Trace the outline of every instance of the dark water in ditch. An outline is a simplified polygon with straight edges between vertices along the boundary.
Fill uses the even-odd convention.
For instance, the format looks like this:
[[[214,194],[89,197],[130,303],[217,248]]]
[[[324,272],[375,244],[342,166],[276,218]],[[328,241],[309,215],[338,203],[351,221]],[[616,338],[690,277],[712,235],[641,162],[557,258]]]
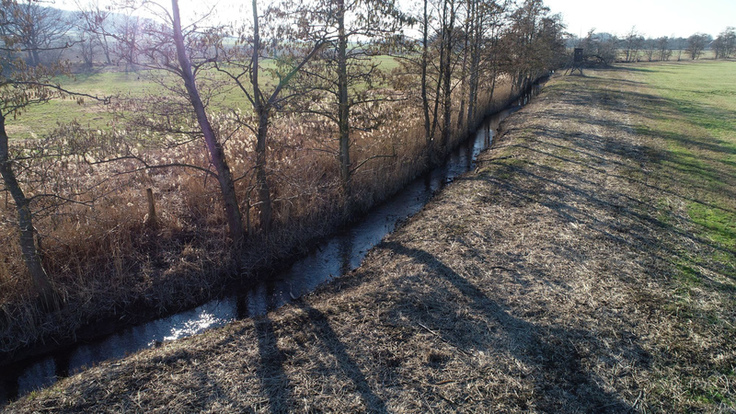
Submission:
[[[317,286],[358,267],[369,250],[395,229],[397,223],[418,212],[431,198],[433,194],[462,174],[475,168],[474,162],[478,154],[490,146],[502,120],[525,104],[539,90],[536,85],[531,91],[507,109],[487,118],[476,132],[450,155],[444,164],[412,182],[395,196],[372,210],[359,222],[318,245],[311,254],[293,264],[291,268],[271,279],[231,296],[211,301],[196,308],[136,326],[130,327],[96,340],[81,342],[67,348],[1,368],[0,379],[0,405],[33,391],[50,385],[60,378],[67,377],[106,360],[117,359],[164,342],[191,336],[212,328],[223,326],[235,320],[264,314],[314,290]]]

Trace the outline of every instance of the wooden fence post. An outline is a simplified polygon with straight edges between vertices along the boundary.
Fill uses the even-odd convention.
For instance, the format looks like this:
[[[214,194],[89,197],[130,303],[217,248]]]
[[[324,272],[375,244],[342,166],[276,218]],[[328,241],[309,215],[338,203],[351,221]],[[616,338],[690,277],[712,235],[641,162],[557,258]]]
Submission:
[[[148,206],[148,212],[147,216],[145,220],[145,225],[151,228],[157,228],[157,220],[155,206],[155,202],[152,189],[147,187],[146,191]]]

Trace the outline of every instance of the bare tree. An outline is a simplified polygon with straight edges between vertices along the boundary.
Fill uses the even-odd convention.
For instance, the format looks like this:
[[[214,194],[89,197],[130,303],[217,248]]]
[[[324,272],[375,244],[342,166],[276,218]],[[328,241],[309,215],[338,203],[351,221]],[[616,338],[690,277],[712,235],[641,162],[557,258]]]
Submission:
[[[413,73],[420,72],[417,88],[420,92],[419,100],[421,101],[427,147],[435,158],[441,157],[441,141],[435,147],[435,136],[439,127],[441,134],[445,129],[444,119],[448,93],[452,104],[452,95],[460,97],[460,106],[456,123],[462,132],[473,127],[478,115],[478,98],[482,81],[486,80],[486,87],[493,89],[499,69],[499,39],[504,27],[509,1],[486,0],[477,2],[459,2],[453,6],[456,10],[456,21],[463,22],[462,28],[455,27],[451,30],[455,34],[449,34],[450,3],[443,0],[438,2],[424,1],[422,14],[417,16],[422,33],[422,39],[415,44],[413,49],[400,57],[406,72]],[[448,37],[454,38],[448,55]],[[445,88],[448,74],[451,86]],[[459,83],[461,90],[459,94],[455,91]],[[460,75],[457,74],[457,66],[460,66]],[[421,55],[415,51],[421,51]]]
[[[78,18],[76,24],[82,35],[90,45],[90,49],[98,44],[102,49],[105,58],[105,62],[108,66],[112,64],[112,38],[107,34],[112,28],[112,20],[110,10],[104,8],[100,5],[99,0],[90,0],[85,5],[77,1],[77,7],[79,10],[76,14]]]
[[[12,97],[5,93],[9,88],[25,81],[18,79],[11,79],[0,77],[0,92],[3,106],[0,110],[0,173],[2,177],[4,186],[11,195],[16,206],[19,234],[19,240],[24,261],[31,277],[36,291],[44,304],[48,306],[53,303],[53,290],[39,253],[35,238],[35,229],[33,223],[33,215],[31,211],[30,200],[26,195],[17,179],[13,166],[9,146],[9,137],[6,131],[6,117],[27,105],[17,98],[37,95],[39,91],[44,99],[50,99],[52,93],[41,87],[37,88],[30,85],[22,87],[20,97]],[[14,88],[15,93],[19,92],[18,88]]]
[[[564,43],[562,37],[564,27],[561,23],[559,15],[549,15],[549,9],[543,5],[542,0],[526,0],[523,5],[512,14],[512,25],[511,30],[507,35],[508,53],[510,57],[507,70],[513,75],[515,91],[519,91],[528,86],[530,82],[561,63],[560,59],[564,56]]]
[[[315,16],[319,25],[323,26],[329,35],[327,46],[317,55],[318,59],[306,66],[300,87],[309,93],[304,96],[310,100],[330,102],[321,108],[303,108],[305,112],[316,114],[329,120],[335,124],[338,144],[337,156],[339,164],[341,179],[349,210],[352,187],[352,175],[363,163],[352,163],[350,152],[352,144],[351,135],[354,128],[355,117],[351,115],[352,109],[358,106],[374,103],[387,98],[375,93],[374,86],[385,86],[385,80],[379,63],[371,58],[380,53],[380,49],[374,46],[389,44],[398,31],[400,26],[408,21],[391,0],[363,0],[348,2],[338,0],[334,2],[326,1],[315,7],[320,11]],[[367,113],[360,128],[369,129],[376,127],[380,120],[371,118]],[[367,44],[366,39],[372,40],[372,44]]]
[[[713,42],[712,46],[715,53],[715,59],[724,58],[729,58],[733,54],[736,47],[736,30],[732,27],[728,27],[727,29],[720,33],[716,39]]]
[[[618,51],[618,39],[614,36],[607,33],[595,33],[595,29],[591,29],[586,36],[577,46],[583,48],[586,61],[591,62],[597,61],[599,63],[605,65],[610,65],[616,60]]]
[[[55,98],[71,96],[97,98],[89,95],[71,92],[63,88],[54,79],[59,74],[68,72],[67,68],[60,64],[43,65],[37,59],[40,53],[46,51],[38,37],[29,41],[25,30],[8,30],[0,34],[0,53],[0,67],[4,69],[0,73],[0,174],[4,188],[10,193],[16,208],[20,245],[24,262],[27,268],[36,292],[45,307],[55,306],[56,302],[51,284],[42,260],[37,243],[32,204],[36,197],[27,195],[14,169],[15,160],[11,154],[10,138],[6,129],[6,120],[10,117],[14,117],[27,107],[45,103]],[[21,10],[23,20],[29,16],[23,13],[33,9],[21,9],[15,0],[2,0],[3,11],[0,15],[0,21],[3,27],[19,28],[16,11]],[[22,51],[28,53],[32,66],[19,58],[14,58],[11,52],[17,50],[17,45],[23,45]],[[56,46],[48,44],[51,49],[58,50]]]
[[[268,182],[267,153],[268,131],[274,113],[279,111],[294,95],[284,91],[297,74],[322,48],[326,42],[326,33],[318,27],[299,23],[308,21],[310,13],[305,9],[287,10],[288,5],[282,5],[279,9],[275,5],[265,11],[267,16],[277,15],[283,18],[290,16],[298,23],[291,26],[288,21],[282,21],[267,29],[271,34],[270,42],[262,40],[261,15],[259,15],[257,1],[252,0],[252,37],[247,36],[247,29],[241,29],[238,42],[233,47],[220,47],[220,59],[222,64],[216,62],[217,69],[232,79],[253,107],[255,118],[250,123],[241,118],[241,122],[256,135],[255,151],[256,155],[255,174],[259,198],[260,224],[263,231],[270,231],[272,219],[272,201]],[[266,59],[275,62],[278,68],[267,71],[277,81],[271,86],[259,76],[263,70],[261,61]]]
[[[118,40],[116,43],[116,53],[118,57],[116,64],[124,63],[126,72],[131,71],[136,71],[138,63],[139,38],[145,35],[141,33],[143,24],[140,17],[131,13],[123,16],[123,22],[122,27],[115,27],[115,32],[111,33],[105,31],[104,26],[99,26],[103,32]]]
[[[665,61],[669,60],[672,53],[671,44],[671,40],[666,36],[656,39],[657,50],[659,51],[659,56],[661,61]]]
[[[639,57],[639,52],[644,44],[644,37],[640,33],[639,34],[634,26],[630,31],[622,41],[624,47],[625,59],[627,62],[631,62],[638,61]]]
[[[644,47],[644,53],[647,58],[647,62],[652,62],[654,60],[654,56],[655,52],[657,49],[657,45],[655,40],[653,39],[646,39],[643,43]]]
[[[42,54],[54,52],[59,53],[70,46],[65,37],[69,29],[69,23],[65,21],[62,12],[57,9],[41,6],[36,0],[26,0],[22,2],[12,1],[5,6],[5,22],[0,30],[0,34],[13,43],[6,43],[7,46],[13,47],[27,54],[27,61],[30,66],[37,66],[41,64]]]
[[[686,50],[690,56],[692,60],[696,60],[701,56],[707,45],[708,40],[707,35],[701,33],[697,33],[690,36],[687,40],[687,48]]]
[[[171,0],[171,10],[165,4],[149,1],[126,6],[132,17],[134,9],[143,7],[150,13],[157,15],[161,23],[135,17],[125,18],[123,30],[108,31],[107,27],[99,26],[95,30],[115,39],[122,52],[121,57],[127,65],[153,69],[152,76],[160,76],[158,80],[161,86],[172,94],[165,99],[150,97],[158,107],[150,113],[142,114],[144,124],[157,113],[162,113],[162,122],[153,126],[169,130],[188,137],[192,136],[203,141],[209,161],[214,171],[204,167],[174,162],[166,165],[194,168],[216,178],[228,225],[228,232],[233,244],[233,252],[237,263],[241,259],[246,235],[233,177],[220,137],[211,123],[207,103],[198,87],[199,75],[207,68],[212,66],[216,43],[222,39],[220,28],[200,28],[207,16],[186,26],[182,25],[178,0]],[[188,120],[193,120],[197,130],[187,130]],[[142,161],[140,157],[125,157]],[[174,110],[166,110],[166,106],[172,106]],[[161,72],[173,76],[176,81]],[[185,142],[192,141],[185,137]],[[146,168],[152,167],[145,163]]]
[[[477,117],[479,88],[483,70],[488,67],[488,61],[495,60],[494,54],[504,15],[509,6],[507,1],[483,1],[473,5],[471,16],[471,29],[467,35],[470,39],[470,57],[469,76],[467,126],[468,130],[474,127],[474,123]],[[490,77],[494,79],[496,75],[493,69],[496,65],[491,65]],[[491,80],[491,90],[488,95],[492,96],[495,82]]]
[[[687,39],[683,38],[679,37],[681,38],[675,38],[671,40],[673,47],[676,52],[677,57],[677,61],[680,61],[682,58],[682,54],[685,49],[687,46]]]
[[[457,18],[459,5],[455,0],[443,0],[442,4],[441,25],[441,42],[440,65],[442,74],[441,78],[442,92],[443,116],[443,124],[441,138],[438,150],[441,157],[444,157],[447,151],[451,133],[452,99],[453,59],[453,54],[455,42],[459,36],[455,35],[455,26]]]

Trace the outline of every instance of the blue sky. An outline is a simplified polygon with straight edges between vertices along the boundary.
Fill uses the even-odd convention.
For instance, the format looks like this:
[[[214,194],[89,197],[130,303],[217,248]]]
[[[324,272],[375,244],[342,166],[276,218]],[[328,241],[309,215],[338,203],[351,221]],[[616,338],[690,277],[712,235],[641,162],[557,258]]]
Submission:
[[[585,36],[589,29],[595,28],[597,32],[607,32],[621,36],[629,33],[634,25],[637,32],[647,37],[675,36],[687,37],[697,32],[702,32],[716,36],[728,26],[736,27],[736,0],[610,0],[606,1],[594,0],[543,0],[553,13],[561,13],[570,33],[579,36]]]

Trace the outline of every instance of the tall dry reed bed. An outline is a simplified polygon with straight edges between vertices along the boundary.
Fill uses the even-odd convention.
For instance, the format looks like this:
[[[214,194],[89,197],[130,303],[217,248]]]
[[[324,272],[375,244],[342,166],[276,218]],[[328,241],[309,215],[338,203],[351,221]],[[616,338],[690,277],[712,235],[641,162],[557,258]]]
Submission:
[[[334,127],[322,120],[287,115],[272,123],[268,170],[274,209],[272,230],[267,234],[259,232],[254,172],[255,157],[253,133],[236,125],[232,115],[222,114],[214,118],[237,181],[236,188],[248,228],[246,273],[234,271],[227,234],[227,226],[215,178],[203,171],[210,169],[201,140],[159,133],[139,121],[137,129],[118,129],[112,132],[88,131],[75,124],[60,127],[54,135],[41,141],[14,143],[18,170],[34,203],[39,243],[52,285],[62,302],[59,309],[45,312],[35,305],[33,290],[20,255],[14,206],[5,190],[0,195],[0,358],[6,362],[34,348],[71,341],[86,327],[104,320],[123,324],[132,323],[192,306],[223,293],[227,286],[248,282],[261,270],[301,254],[309,242],[323,237],[401,189],[407,183],[430,167],[421,111],[404,99],[356,109],[355,117],[361,117],[360,111],[378,111],[385,121],[379,128],[353,132],[351,155],[354,165],[364,164],[353,175],[352,209],[348,210],[341,184]],[[497,86],[493,99],[487,95],[478,100],[486,104],[477,112],[483,116],[499,110],[512,101],[513,94],[509,86]],[[155,222],[149,214],[148,188],[154,194]],[[464,134],[453,130],[451,146],[458,145]]]

